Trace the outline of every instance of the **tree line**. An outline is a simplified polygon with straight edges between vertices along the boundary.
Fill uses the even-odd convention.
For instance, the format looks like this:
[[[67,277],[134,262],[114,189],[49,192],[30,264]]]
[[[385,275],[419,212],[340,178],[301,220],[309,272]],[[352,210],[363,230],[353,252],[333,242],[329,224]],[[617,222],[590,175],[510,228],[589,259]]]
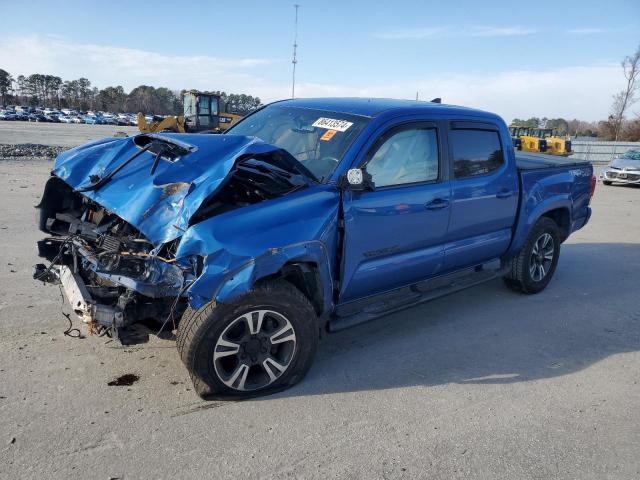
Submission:
[[[4,69],[0,69],[0,97],[3,105],[12,104],[56,108],[69,108],[83,111],[90,110],[98,110],[116,112],[142,112],[155,115],[176,115],[182,113],[182,91],[161,87],[141,85],[127,93],[122,86],[110,86],[100,89],[92,85],[89,79],[82,77],[75,80],[64,80],[56,75],[42,74],[21,75],[14,77]],[[261,106],[261,98],[243,94],[230,94],[218,91],[226,111],[243,115]]]
[[[640,45],[633,54],[625,57],[621,63],[622,70],[625,80],[625,88],[614,95],[610,113],[607,119],[597,122],[587,122],[576,119],[568,120],[561,118],[554,119],[533,117],[526,120],[516,118],[512,121],[512,125],[534,128],[546,128],[556,130],[560,135],[583,136],[597,137],[601,140],[628,141],[640,141],[640,113],[634,113],[635,118],[629,119],[626,116],[632,106],[638,101],[637,94],[640,87],[638,80],[640,76]]]
[[[560,135],[568,135],[572,137],[598,137],[599,140],[615,140],[616,136],[616,122],[610,116],[607,120],[590,122],[576,119],[568,120],[561,118],[532,117],[527,120],[516,118],[510,123],[513,125],[534,128],[541,128],[552,129]],[[623,119],[620,123],[620,128],[618,132],[618,140],[623,141],[640,141],[640,119]]]

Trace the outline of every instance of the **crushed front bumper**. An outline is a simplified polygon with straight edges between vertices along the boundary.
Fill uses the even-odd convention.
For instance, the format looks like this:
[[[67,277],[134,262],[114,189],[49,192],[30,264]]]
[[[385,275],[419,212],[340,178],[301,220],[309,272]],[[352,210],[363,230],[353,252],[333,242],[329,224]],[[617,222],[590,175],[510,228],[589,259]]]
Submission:
[[[606,181],[623,183],[632,184],[640,184],[640,170],[621,170],[608,168],[603,171],[601,175],[601,180]]]
[[[82,278],[79,274],[74,273],[70,267],[62,265],[55,265],[48,269],[43,265],[38,265],[35,269],[34,278],[44,280],[43,276],[47,275],[46,281],[54,283],[60,283],[64,291],[66,297],[75,314],[80,318],[82,322],[89,324],[96,324],[108,328],[121,328],[124,324],[124,309],[117,306],[106,305],[98,303],[91,296]]]

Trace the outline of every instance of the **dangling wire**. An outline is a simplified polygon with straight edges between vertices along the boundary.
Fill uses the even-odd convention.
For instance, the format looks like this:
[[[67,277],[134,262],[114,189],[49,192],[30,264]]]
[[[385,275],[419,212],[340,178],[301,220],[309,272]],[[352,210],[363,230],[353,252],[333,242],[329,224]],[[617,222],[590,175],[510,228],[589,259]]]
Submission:
[[[156,334],[158,337],[170,319],[173,325],[173,329],[176,330],[175,318],[174,314],[178,303],[182,295],[192,283],[186,283],[175,298],[171,305],[170,309],[169,314]]]
[[[61,285],[59,285],[60,294],[61,298],[61,313],[67,320],[69,324],[68,328],[63,332],[64,335],[69,337],[81,339],[85,338],[79,329],[73,327],[73,324],[69,314],[64,312],[63,308],[64,304],[64,296]]]

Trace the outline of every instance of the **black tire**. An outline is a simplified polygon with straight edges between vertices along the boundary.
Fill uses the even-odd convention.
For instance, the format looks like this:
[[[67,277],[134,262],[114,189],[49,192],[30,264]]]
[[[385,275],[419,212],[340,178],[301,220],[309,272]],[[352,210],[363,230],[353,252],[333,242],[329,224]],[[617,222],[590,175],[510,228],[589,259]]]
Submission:
[[[560,252],[559,228],[555,222],[549,218],[543,217],[536,222],[518,255],[512,259],[511,269],[504,278],[506,285],[513,290],[528,294],[540,293],[549,283],[556,269]],[[547,242],[544,252],[540,253],[542,242],[550,237],[552,243],[553,253],[551,259],[547,259],[549,245]],[[543,272],[542,278],[537,277]],[[538,269],[542,265],[542,270]],[[538,248],[534,250],[537,244]],[[541,261],[540,254],[543,257]]]
[[[609,186],[613,184],[612,183],[611,181],[603,180],[602,181],[603,185]]]
[[[196,392],[204,399],[232,399],[249,398],[272,393],[289,388],[301,380],[310,368],[316,353],[319,337],[317,316],[309,300],[294,286],[282,279],[260,284],[231,304],[218,304],[211,302],[198,310],[186,309],[178,328],[177,347],[180,355],[190,374]],[[273,335],[280,330],[282,320],[285,327],[293,329],[294,339],[282,344],[275,344],[276,340],[291,336],[288,329],[285,335]],[[228,347],[217,342],[227,342],[233,330],[238,337],[232,340],[240,348],[237,353],[229,353]],[[242,374],[228,386],[223,377],[227,368],[236,372],[242,369]],[[274,365],[267,357],[277,360],[279,366],[287,365],[282,374]],[[264,321],[257,322],[255,313],[264,312]],[[274,330],[259,336],[270,324],[275,325]],[[262,329],[255,334],[248,330],[262,324]],[[250,315],[252,327],[248,326],[248,319],[242,315]],[[263,387],[259,380],[272,382]],[[214,362],[214,354],[224,356]],[[270,375],[280,374],[274,381]],[[240,391],[241,386],[253,387]],[[253,379],[253,386],[245,383]],[[231,374],[227,382],[235,377]],[[283,353],[279,350],[287,348]],[[248,373],[244,374],[244,367]]]

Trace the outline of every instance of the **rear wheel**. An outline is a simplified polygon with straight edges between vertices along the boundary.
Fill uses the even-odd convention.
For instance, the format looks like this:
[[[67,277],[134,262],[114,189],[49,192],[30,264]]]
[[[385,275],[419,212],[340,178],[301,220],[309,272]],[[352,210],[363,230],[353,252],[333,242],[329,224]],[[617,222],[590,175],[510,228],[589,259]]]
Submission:
[[[511,288],[529,294],[537,293],[543,290],[550,281],[555,271],[559,257],[560,250],[559,231],[557,224],[549,218],[543,217],[537,221],[526,240],[524,245],[520,252],[512,261],[510,272],[505,277],[505,283]]]
[[[197,310],[187,309],[179,325],[177,343],[181,357],[190,373],[197,393],[204,398],[233,398],[251,397],[275,392],[288,388],[302,379],[312,364],[318,342],[317,318],[314,310],[307,298],[292,285],[284,281],[275,281],[258,286],[231,304],[216,304],[212,302]]]

